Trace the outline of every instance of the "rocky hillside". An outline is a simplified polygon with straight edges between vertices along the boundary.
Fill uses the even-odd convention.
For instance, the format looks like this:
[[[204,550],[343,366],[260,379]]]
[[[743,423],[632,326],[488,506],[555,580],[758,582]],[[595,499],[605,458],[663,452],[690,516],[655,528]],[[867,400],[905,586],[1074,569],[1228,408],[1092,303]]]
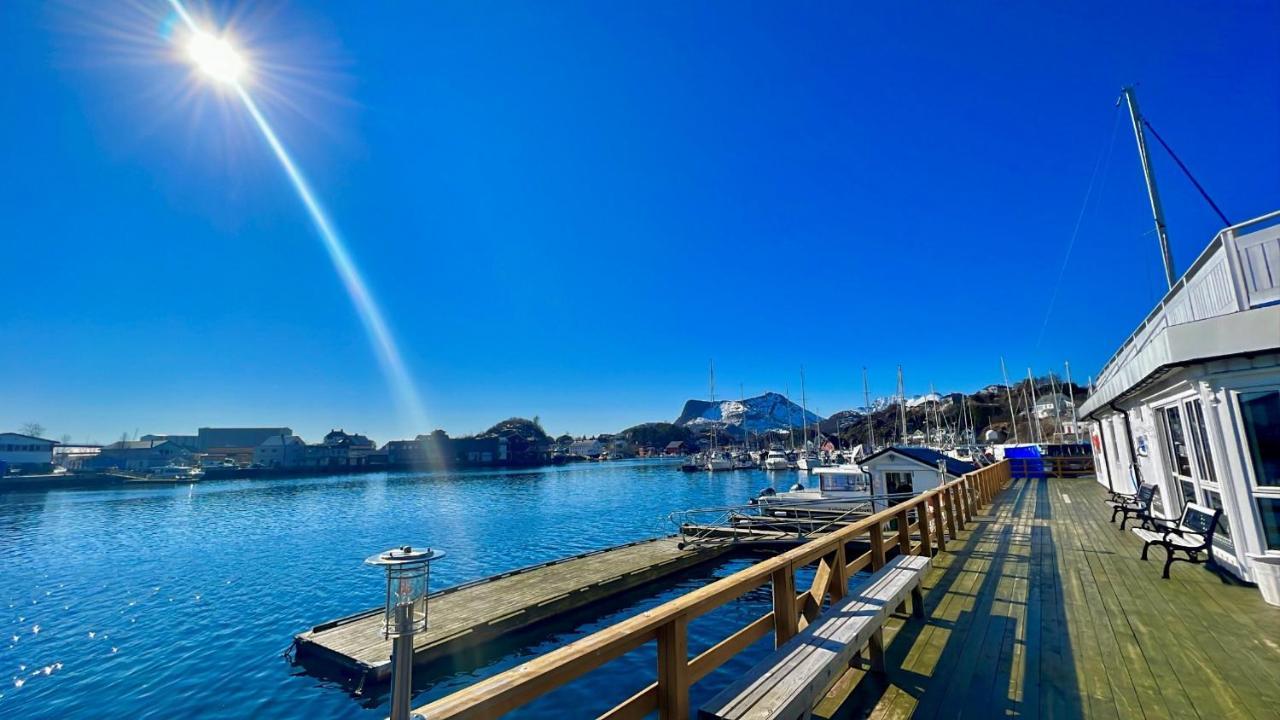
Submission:
[[[770,392],[744,400],[729,400],[713,402],[702,400],[688,400],[674,424],[696,432],[708,430],[712,427],[719,427],[728,434],[741,438],[747,431],[753,435],[775,430],[784,430],[791,426],[799,427],[806,421],[813,426],[824,419],[811,411],[806,414],[800,406],[778,393]]]

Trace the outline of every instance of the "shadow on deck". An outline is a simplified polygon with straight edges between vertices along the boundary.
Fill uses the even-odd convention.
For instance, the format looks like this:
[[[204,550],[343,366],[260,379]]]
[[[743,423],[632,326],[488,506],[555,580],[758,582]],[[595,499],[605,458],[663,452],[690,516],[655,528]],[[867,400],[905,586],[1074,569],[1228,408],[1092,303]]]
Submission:
[[[940,555],[925,582],[927,623],[894,621],[884,677],[854,669],[838,682],[814,713],[825,718],[936,717],[1280,718],[1280,610],[1265,605],[1256,589],[1227,582],[1204,566],[1175,564],[1171,581],[1160,580],[1161,562],[1140,561],[1141,541],[1110,523],[1104,489],[1092,480],[1017,480]]]

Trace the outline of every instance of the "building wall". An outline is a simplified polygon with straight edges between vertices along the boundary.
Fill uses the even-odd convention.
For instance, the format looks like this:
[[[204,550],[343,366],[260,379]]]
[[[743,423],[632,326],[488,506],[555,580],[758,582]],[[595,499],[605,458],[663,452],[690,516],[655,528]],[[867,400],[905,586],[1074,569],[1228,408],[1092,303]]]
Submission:
[[[50,464],[52,460],[52,454],[53,442],[14,434],[0,434],[0,461],[13,465],[35,465]]]
[[[1257,484],[1250,448],[1242,424],[1239,402],[1241,394],[1280,390],[1280,353],[1249,358],[1234,358],[1197,363],[1170,373],[1115,405],[1130,413],[1132,434],[1127,433],[1121,413],[1096,413],[1095,432],[1105,440],[1105,464],[1111,472],[1107,475],[1102,457],[1098,457],[1099,481],[1121,491],[1132,491],[1131,477],[1158,485],[1157,516],[1176,518],[1187,500],[1222,508],[1230,538],[1215,539],[1214,559],[1241,579],[1252,580],[1250,554],[1280,553],[1280,547],[1268,546],[1258,501],[1280,503],[1280,489]],[[1175,444],[1166,413],[1176,408],[1176,421],[1182,428],[1182,442]],[[1203,417],[1204,437],[1197,441],[1192,434],[1200,432],[1200,424],[1193,419],[1197,409]],[[1135,451],[1137,466],[1130,462],[1129,448]],[[1175,453],[1175,445],[1182,445],[1183,452]],[[1186,463],[1177,461],[1180,455],[1186,455]]]

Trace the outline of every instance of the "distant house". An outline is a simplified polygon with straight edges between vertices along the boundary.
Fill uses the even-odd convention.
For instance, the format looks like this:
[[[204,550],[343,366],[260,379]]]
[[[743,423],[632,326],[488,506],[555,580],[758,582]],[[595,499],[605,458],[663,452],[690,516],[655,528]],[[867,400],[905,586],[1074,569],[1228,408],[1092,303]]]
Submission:
[[[267,468],[291,468],[300,467],[304,464],[306,457],[306,445],[300,437],[292,435],[279,435],[265,439],[254,451],[253,458],[254,465]]]
[[[1038,397],[1034,409],[1036,417],[1042,419],[1056,417],[1069,411],[1072,405],[1070,400],[1066,396],[1059,393],[1060,394],[1051,394]]]
[[[574,455],[589,458],[597,458],[606,452],[606,446],[596,438],[591,440],[580,440],[571,444],[567,452],[570,455]]]
[[[167,440],[194,452],[200,451],[199,438],[197,435],[155,434],[147,434],[138,439],[142,441],[158,442]]]
[[[115,469],[133,471],[143,471],[171,464],[190,464],[194,458],[194,454],[189,450],[171,441],[122,441],[105,446],[96,454],[81,461],[81,468],[92,470],[104,470]]]
[[[388,465],[388,455],[377,451],[376,444],[366,436],[358,434],[349,434],[339,428],[326,434],[321,444],[305,446],[303,465],[314,467],[362,467],[372,465]]]
[[[669,456],[681,455],[687,453],[687,446],[685,442],[680,440],[675,440],[668,443],[664,449],[662,454]]]
[[[460,438],[451,440],[454,463],[461,465],[505,465],[510,461],[509,440],[506,436],[489,436],[474,438]]]
[[[46,469],[53,461],[53,450],[59,443],[55,441],[17,433],[0,433],[0,462],[12,467],[27,469]]]
[[[976,469],[974,465],[954,459],[930,448],[893,446],[883,449],[861,460],[859,464],[872,478],[873,495],[913,493],[917,494],[939,487],[943,482],[951,480]]]
[[[53,448],[53,460],[54,464],[70,470],[80,469],[84,460],[96,456],[102,449],[102,445],[88,444],[59,444]]]
[[[254,453],[257,447],[270,437],[283,435],[288,436],[293,434],[292,430],[286,427],[236,428],[206,428],[198,428],[197,439],[197,450],[212,459],[221,458],[231,459],[244,466],[254,462]]]

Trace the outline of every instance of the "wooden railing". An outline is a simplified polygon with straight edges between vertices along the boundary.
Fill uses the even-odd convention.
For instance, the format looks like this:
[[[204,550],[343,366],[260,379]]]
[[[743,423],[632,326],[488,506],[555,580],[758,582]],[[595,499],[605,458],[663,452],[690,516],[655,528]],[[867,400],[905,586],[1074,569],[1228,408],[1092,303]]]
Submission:
[[[875,570],[884,565],[888,552],[927,554],[946,550],[946,545],[1010,480],[1008,460],[976,471],[906,501],[646,611],[415,710],[431,720],[494,718],[524,705],[649,642],[657,640],[657,679],[600,717],[610,719],[641,718],[656,710],[662,720],[688,719],[690,686],[772,631],[777,645],[785,642],[819,616],[826,596],[836,600],[848,593],[849,576],[863,569]],[[773,609],[690,660],[688,656],[687,627],[690,621],[769,583],[772,587]],[[814,564],[818,565],[809,589],[797,593],[795,571]],[[853,558],[846,557],[846,544],[866,536],[871,549]]]
[[[1046,456],[1038,458],[1011,458],[1005,459],[1010,465],[1011,477],[1022,478],[1033,476],[1042,476],[1058,478],[1070,478],[1093,477],[1097,474],[1092,454],[1081,456]]]

